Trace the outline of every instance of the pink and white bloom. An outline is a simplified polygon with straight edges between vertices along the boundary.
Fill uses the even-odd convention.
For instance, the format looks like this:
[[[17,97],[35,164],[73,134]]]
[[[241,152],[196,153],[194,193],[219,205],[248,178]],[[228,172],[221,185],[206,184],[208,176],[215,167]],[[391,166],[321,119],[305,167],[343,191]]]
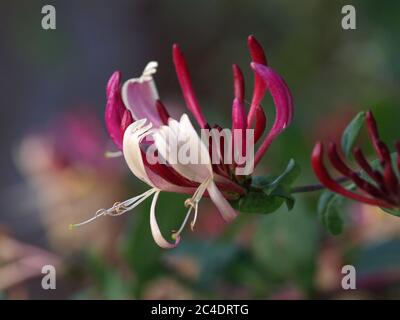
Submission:
[[[237,178],[234,170],[238,163],[225,164],[222,151],[218,164],[212,161],[213,152],[198,135],[187,114],[183,114],[179,120],[172,119],[160,99],[153,77],[158,66],[157,62],[149,62],[140,77],[128,80],[121,86],[121,74],[118,70],[111,77],[107,86],[107,101],[105,117],[108,132],[117,147],[121,150],[128,165],[134,175],[148,185],[150,189],[142,194],[120,203],[116,203],[112,208],[99,210],[93,218],[78,225],[84,224],[102,215],[118,215],[133,209],[148,197],[152,196],[150,220],[151,230],[156,243],[163,248],[174,248],[179,242],[181,233],[193,211],[194,215],[191,225],[193,229],[198,213],[198,205],[203,196],[210,197],[225,220],[230,221],[238,215],[228,202],[246,194],[246,186],[240,183],[249,179]],[[249,111],[246,111],[244,99],[245,93],[243,75],[238,65],[233,65],[234,95],[232,114],[232,130],[239,129],[243,132],[242,139],[232,140],[233,144],[239,144],[245,153],[245,129],[254,129],[254,144],[261,139],[266,128],[266,117],[260,103],[268,90],[274,100],[276,117],[271,129],[265,136],[255,155],[255,165],[259,162],[272,142],[292,121],[293,107],[291,94],[283,79],[272,69],[268,66],[263,49],[254,37],[250,35],[248,43],[252,59],[251,66],[254,72],[255,85]],[[161,191],[183,193],[191,196],[185,202],[188,211],[180,229],[172,234],[173,242],[168,241],[163,237],[156,220],[156,203]],[[179,47],[176,43],[173,47],[173,61],[186,105],[201,129],[211,128],[200,107],[192,86],[186,61]],[[150,163],[145,155],[150,147],[165,159],[169,159],[176,150],[172,146],[182,147],[182,142],[190,141],[191,146],[196,148],[202,161],[197,164],[169,163]],[[212,128],[223,129],[215,124]]]

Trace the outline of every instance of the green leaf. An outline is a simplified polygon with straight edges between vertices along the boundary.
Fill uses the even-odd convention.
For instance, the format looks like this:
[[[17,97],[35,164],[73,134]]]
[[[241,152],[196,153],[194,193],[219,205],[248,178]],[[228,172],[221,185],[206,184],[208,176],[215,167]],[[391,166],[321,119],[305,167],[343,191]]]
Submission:
[[[247,213],[253,213],[266,214],[271,213],[277,210],[282,204],[284,200],[282,197],[270,195],[265,194],[263,191],[250,191],[247,195],[239,199],[238,202],[237,209],[242,212]]]
[[[278,186],[273,192],[272,195],[275,196],[282,198],[284,200],[289,211],[293,209],[295,202],[295,198],[291,195],[290,190],[290,188],[286,188],[282,186]]]
[[[264,189],[269,188],[269,187],[274,180],[278,177],[269,175],[270,176],[257,176],[252,178],[252,182],[251,186],[255,188],[262,189]]]
[[[264,188],[264,192],[271,193],[279,186],[289,190],[291,186],[301,173],[301,170],[299,166],[295,161],[294,159],[290,159],[288,164],[286,168],[283,173],[282,173],[273,181],[271,183],[268,187]]]
[[[338,207],[342,204],[343,198],[340,196],[330,191],[325,191],[321,196],[318,203],[318,211],[319,217],[323,226],[324,226],[327,231],[333,235],[338,235],[342,233],[343,229],[343,220],[339,214]]]
[[[351,152],[355,142],[364,123],[365,116],[365,112],[359,112],[353,119],[346,128],[343,133],[341,141],[341,145],[345,155],[348,159],[351,155]]]
[[[258,213],[265,214],[274,212],[285,202],[289,211],[294,207],[295,200],[291,193],[291,186],[300,174],[301,170],[297,163],[291,158],[285,170],[278,176],[254,177],[252,180],[251,190],[243,197],[236,201],[232,201],[231,203],[238,211],[249,213]]]
[[[263,190],[269,195],[280,197],[284,199],[286,203],[288,210],[291,210],[294,206],[295,200],[291,193],[291,187],[295,180],[297,179],[301,172],[299,165],[292,159],[290,159],[288,164],[286,168],[282,174],[281,174],[271,182],[269,186],[266,186]]]

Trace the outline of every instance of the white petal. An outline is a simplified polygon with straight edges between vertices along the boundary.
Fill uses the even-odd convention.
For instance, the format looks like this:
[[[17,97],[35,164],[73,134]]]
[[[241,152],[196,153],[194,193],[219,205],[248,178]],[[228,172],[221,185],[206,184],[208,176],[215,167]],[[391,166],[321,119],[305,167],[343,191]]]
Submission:
[[[141,134],[143,134],[144,129],[149,128],[148,126],[144,128],[140,127],[140,123],[143,127],[143,120],[139,120],[131,124],[126,130],[124,134],[123,145],[123,153],[128,166],[135,176],[149,185],[155,187],[148,176],[143,162],[142,155],[140,147],[140,141],[142,138]]]
[[[211,199],[223,217],[226,221],[230,221],[236,218],[237,214],[236,212],[225,198],[216,185],[213,180],[211,180],[207,188],[207,190]]]
[[[192,194],[196,188],[181,187],[183,186],[173,184],[167,181],[152,171],[150,167],[145,167],[140,146],[140,142],[149,131],[152,124],[144,125],[147,119],[143,119],[134,122],[127,128],[124,134],[123,151],[124,156],[129,168],[135,176],[152,187],[166,191],[172,192]]]
[[[165,239],[162,235],[156,220],[155,209],[156,209],[156,205],[160,191],[156,192],[153,198],[151,206],[150,219],[151,232],[156,243],[161,247],[166,249],[170,249],[176,247],[180,240],[180,236],[176,239],[175,243],[171,243],[166,240]]]
[[[213,176],[211,161],[207,148],[200,138],[190,122],[189,117],[185,114],[183,114],[179,122],[173,120],[169,121],[169,125],[160,127],[153,136],[157,148],[162,157],[166,159],[177,172],[189,180],[201,183],[208,178]],[[178,156],[180,149],[185,147],[190,142],[190,150],[193,150],[195,155],[193,163],[185,164],[180,163]]]

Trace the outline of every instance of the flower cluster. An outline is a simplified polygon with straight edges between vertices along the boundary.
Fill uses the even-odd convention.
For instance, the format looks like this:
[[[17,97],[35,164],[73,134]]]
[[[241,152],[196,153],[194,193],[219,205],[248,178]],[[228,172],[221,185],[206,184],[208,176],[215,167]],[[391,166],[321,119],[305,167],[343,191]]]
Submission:
[[[187,115],[183,114],[179,120],[171,118],[166,108],[160,99],[153,77],[158,66],[157,62],[149,62],[140,77],[128,80],[122,85],[120,71],[115,72],[109,80],[106,91],[107,99],[105,118],[108,132],[115,144],[122,152],[129,167],[135,176],[150,186],[149,190],[142,194],[120,203],[116,203],[112,208],[99,210],[93,218],[75,226],[79,226],[104,215],[119,215],[133,209],[148,197],[153,196],[151,207],[150,220],[152,234],[157,244],[164,248],[174,248],[179,242],[181,233],[193,211],[194,216],[191,222],[192,229],[197,217],[199,202],[203,196],[209,196],[225,220],[229,221],[238,215],[228,201],[244,194],[246,190],[234,170],[238,163],[226,164],[221,151],[219,163],[212,162],[213,153],[200,138]],[[232,144],[239,144],[244,149],[246,129],[254,130],[254,143],[261,141],[254,157],[254,166],[258,164],[274,139],[290,124],[293,114],[293,106],[291,94],[283,79],[269,66],[262,47],[253,36],[249,36],[248,44],[252,60],[251,65],[254,72],[254,89],[248,113],[245,107],[245,88],[243,75],[239,66],[233,64],[233,77],[234,97],[232,111],[232,130],[242,130],[242,139],[233,140]],[[184,202],[188,210],[181,227],[172,234],[173,242],[167,241],[162,235],[157,223],[155,213],[157,200],[161,191],[189,194],[190,198]],[[193,88],[185,58],[179,46],[175,44],[173,48],[173,62],[187,108],[202,129],[211,128],[204,115],[200,107]],[[165,163],[150,163],[146,156],[146,150],[153,148],[165,159],[171,159],[172,145],[180,145],[183,136],[201,152],[201,158],[206,160],[199,164]],[[271,128],[265,135],[264,139],[260,141],[266,130],[266,118],[261,102],[268,90],[271,94],[275,107],[275,120]],[[211,127],[222,131],[221,126],[215,125]]]
[[[368,111],[366,115],[365,119],[369,137],[379,160],[380,167],[376,168],[368,162],[362,150],[358,147],[353,149],[353,156],[361,171],[354,171],[343,161],[339,154],[335,143],[331,142],[328,149],[328,157],[333,167],[341,174],[349,180],[353,182],[360,192],[356,192],[348,189],[341,185],[338,181],[333,179],[326,168],[323,159],[324,152],[322,143],[318,142],[315,146],[312,155],[312,166],[316,175],[323,185],[332,191],[357,201],[390,209],[400,208],[400,178],[396,172],[394,162],[387,146],[380,138],[375,119],[372,112]],[[400,141],[396,142],[397,158],[397,169],[400,173]],[[364,178],[360,173],[362,172],[369,178]]]

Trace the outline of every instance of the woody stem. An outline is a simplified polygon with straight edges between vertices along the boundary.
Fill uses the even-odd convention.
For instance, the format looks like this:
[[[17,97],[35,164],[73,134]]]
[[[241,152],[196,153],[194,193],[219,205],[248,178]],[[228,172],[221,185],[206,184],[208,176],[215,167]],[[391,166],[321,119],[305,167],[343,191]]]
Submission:
[[[320,184],[312,184],[314,185],[309,185],[294,187],[291,189],[291,193],[299,193],[312,192],[322,190],[326,188],[324,185]],[[341,177],[337,179],[334,180],[338,183],[343,183],[349,181],[349,178],[345,177]]]

